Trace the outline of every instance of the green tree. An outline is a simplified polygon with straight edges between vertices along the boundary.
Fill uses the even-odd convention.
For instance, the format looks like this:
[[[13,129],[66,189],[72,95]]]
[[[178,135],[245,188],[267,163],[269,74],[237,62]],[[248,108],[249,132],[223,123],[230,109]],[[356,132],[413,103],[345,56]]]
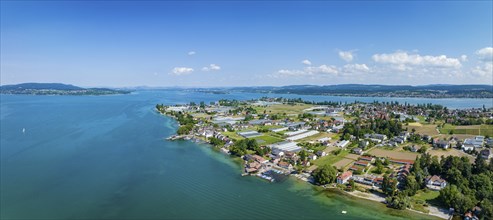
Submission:
[[[410,198],[406,195],[404,193],[400,192],[395,195],[386,197],[386,201],[388,206],[396,209],[400,209],[402,210],[407,208],[410,207],[411,201],[410,203]]]
[[[491,201],[489,200],[483,200],[482,202],[481,200],[480,206],[482,209],[481,213],[480,214],[481,219],[492,219],[493,217],[493,205]]]
[[[481,155],[482,154],[478,154],[475,160],[475,162],[473,168],[473,172],[477,174],[486,172],[488,169],[488,167],[486,161]]]
[[[381,161],[382,160],[377,159],[375,162],[375,164],[376,168],[375,173],[380,174],[382,174],[384,171],[384,166]]]
[[[210,137],[209,139],[209,143],[213,144],[212,145],[217,147],[218,146],[222,146],[226,143],[222,140],[214,137]]]
[[[476,204],[470,196],[466,196],[460,192],[456,185],[452,184],[451,185],[447,185],[444,189],[440,190],[440,194],[439,198],[448,206],[453,208],[459,213],[463,213],[472,208]]]
[[[491,199],[493,199],[493,185],[491,179],[487,174],[483,173],[480,174],[472,176],[469,183],[469,188],[474,189],[475,191],[475,196],[479,201],[486,199],[486,200]]]
[[[299,154],[299,156],[301,160],[302,161],[306,161],[304,160],[308,157],[308,153],[304,150],[301,150]]]
[[[353,179],[350,179],[348,182],[348,186],[350,186],[350,191],[354,191],[355,189],[355,183]]]
[[[333,166],[325,165],[325,166],[315,169],[312,175],[315,181],[318,185],[323,185],[335,182],[337,173],[337,169]]]
[[[416,193],[420,188],[420,186],[413,175],[408,175],[406,179],[404,188],[407,193],[408,196],[414,196]]]
[[[382,186],[382,191],[387,195],[394,195],[397,189],[397,180],[394,178],[390,178],[389,175],[385,174],[383,179]]]

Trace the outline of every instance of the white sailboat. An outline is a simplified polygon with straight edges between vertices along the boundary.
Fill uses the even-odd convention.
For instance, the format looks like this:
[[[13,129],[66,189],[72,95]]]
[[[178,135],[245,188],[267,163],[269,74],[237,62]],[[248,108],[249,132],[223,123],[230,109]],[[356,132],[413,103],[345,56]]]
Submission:
[[[24,127],[22,130],[22,133],[25,133],[26,129]]]

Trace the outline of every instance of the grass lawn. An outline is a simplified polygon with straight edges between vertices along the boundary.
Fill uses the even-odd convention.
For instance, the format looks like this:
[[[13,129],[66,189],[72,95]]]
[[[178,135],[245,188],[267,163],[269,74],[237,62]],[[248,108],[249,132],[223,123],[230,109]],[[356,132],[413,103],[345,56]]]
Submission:
[[[374,166],[373,165],[369,171],[369,173],[376,174],[383,174],[389,169],[385,168],[384,169],[383,168],[382,173],[377,173],[376,170],[377,172],[377,167]]]
[[[413,199],[425,201],[432,200],[436,199],[439,195],[440,194],[439,191],[437,191],[427,190],[426,192],[423,190],[419,190],[416,195],[415,195],[412,197]]]
[[[424,206],[424,204],[419,202],[415,200],[412,200],[411,203],[411,209],[425,213],[429,213],[429,211],[428,207]]]
[[[320,167],[325,165],[327,164],[332,165],[341,160],[347,155],[349,154],[349,151],[345,151],[343,150],[337,155],[332,154],[332,153],[327,156],[320,158],[312,162],[314,164]]]
[[[269,129],[276,128],[280,128],[283,126],[277,125],[267,125],[263,126],[257,126],[257,129],[255,130],[262,129]]]
[[[244,139],[243,137],[239,135],[235,132],[220,132],[224,135],[230,138],[238,140]]]
[[[417,116],[417,119],[419,119],[419,122],[423,124],[428,123],[425,121],[425,117],[423,116]]]
[[[255,137],[255,138],[259,144],[263,145],[267,145],[272,144],[274,143],[283,141],[283,139],[282,139],[268,135],[262,135],[264,136]]]
[[[267,134],[274,137],[279,138],[281,138],[282,140],[283,136],[283,135],[279,133],[271,132],[267,132],[269,133],[265,133]]]
[[[427,204],[440,205],[440,201],[438,199],[439,193],[440,195],[439,191],[426,190],[419,190],[415,196],[411,197],[411,201],[412,209],[423,212],[428,213],[429,211],[428,207],[424,204]]]

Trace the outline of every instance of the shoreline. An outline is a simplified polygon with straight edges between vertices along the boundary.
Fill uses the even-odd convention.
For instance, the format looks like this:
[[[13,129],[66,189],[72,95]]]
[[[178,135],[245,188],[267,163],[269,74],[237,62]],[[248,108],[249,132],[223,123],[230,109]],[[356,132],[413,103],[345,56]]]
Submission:
[[[367,193],[359,191],[348,192],[335,188],[338,190],[350,196],[351,196],[364,199],[381,203],[385,203],[385,198],[379,196],[372,193]],[[450,215],[441,212],[439,207],[434,207],[436,206],[429,205],[428,207],[429,209],[429,213],[425,213],[420,211],[408,208],[405,209],[407,210],[422,214],[427,215],[438,217],[442,219],[449,219]],[[370,196],[368,197],[365,196]]]
[[[312,186],[319,187],[323,188],[325,190],[329,189],[334,190],[338,190],[342,194],[347,195],[354,198],[359,198],[374,202],[385,203],[385,198],[379,196],[372,193],[368,193],[359,191],[354,192],[347,192],[336,187],[329,187],[319,186],[299,178],[293,175],[289,174],[288,177],[291,177],[299,181]],[[440,212],[440,208],[435,206],[429,205],[430,210],[429,214],[408,208],[405,209],[407,210],[421,214],[426,215],[437,217],[441,219],[449,219],[450,215],[446,215],[444,212]],[[175,119],[174,120],[179,126],[180,124],[176,119],[176,117],[158,111],[159,114]],[[179,135],[176,134],[164,139],[171,142],[175,140],[171,138]],[[190,141],[196,143],[195,138],[185,139],[187,138],[183,138],[179,140]],[[212,149],[215,147],[208,142],[200,139],[197,139],[203,141],[203,143],[208,145]],[[229,153],[230,158],[234,163],[234,159]],[[257,176],[255,175],[249,175],[252,176]]]

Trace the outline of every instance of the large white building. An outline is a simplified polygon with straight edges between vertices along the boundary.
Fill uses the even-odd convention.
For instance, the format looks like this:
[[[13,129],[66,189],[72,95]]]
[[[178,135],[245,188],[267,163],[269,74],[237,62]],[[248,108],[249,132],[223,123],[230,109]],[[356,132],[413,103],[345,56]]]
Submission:
[[[267,146],[273,150],[276,149],[283,151],[292,152],[296,152],[301,151],[301,147],[298,146],[296,142],[293,142],[286,141],[277,143],[273,144]]]

